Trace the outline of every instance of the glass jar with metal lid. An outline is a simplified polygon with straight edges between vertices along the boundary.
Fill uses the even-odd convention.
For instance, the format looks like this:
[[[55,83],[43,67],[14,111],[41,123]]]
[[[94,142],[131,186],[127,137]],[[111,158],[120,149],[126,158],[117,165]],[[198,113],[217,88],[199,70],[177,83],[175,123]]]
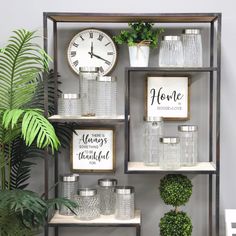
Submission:
[[[180,141],[179,137],[161,137],[160,140],[163,152],[162,152],[163,154],[160,159],[160,168],[164,169],[168,169],[173,170],[171,169],[176,169],[180,168]]]
[[[81,103],[79,94],[71,94],[63,93],[63,95],[62,93],[58,99],[58,114],[63,116],[66,115],[81,115]]]
[[[98,188],[100,203],[100,213],[103,215],[110,215],[115,213],[115,188],[117,184],[117,180],[115,179],[100,179],[98,180],[98,184],[99,188]]]
[[[60,178],[60,196],[67,199],[73,200],[78,188],[79,182],[79,175],[69,174],[65,174],[67,175],[61,175]],[[59,211],[59,214],[64,215],[73,215],[73,214],[67,207],[63,206],[62,206]]]
[[[159,159],[161,154],[160,141],[160,137],[163,136],[163,121],[162,117],[148,117],[145,123],[145,130],[144,135],[145,143],[144,164],[147,165],[154,165],[154,166],[159,164]]]
[[[159,66],[162,67],[181,67],[184,65],[183,52],[183,48],[180,36],[173,35],[171,36],[164,36],[163,39],[160,44],[159,59]]]
[[[130,186],[117,186],[115,190],[116,199],[115,216],[116,219],[124,220],[128,220],[134,218],[135,216],[135,204],[134,193],[135,191],[134,187]]]
[[[78,207],[76,210],[77,215],[75,216],[80,220],[92,220],[98,218],[100,215],[99,202],[99,198],[97,194],[97,190],[92,188],[81,188],[77,190],[77,195],[75,195],[75,201],[77,202],[78,206]]]
[[[81,110],[82,116],[95,116],[96,108],[96,91],[97,93],[96,86],[96,82],[97,78],[99,75],[99,68],[97,67],[80,67],[79,79],[81,100],[82,104],[82,108]]]
[[[117,88],[117,81],[116,77],[106,76],[100,76],[98,77],[97,78],[97,84],[96,88],[97,88],[96,108],[96,116],[116,116],[116,108]]]
[[[198,126],[194,125],[179,125],[178,128],[179,133],[180,137],[180,149],[181,157],[180,159],[181,165],[186,166],[191,166],[196,164],[197,163],[198,153]]]
[[[183,50],[184,62],[184,66],[189,67],[201,67],[203,64],[202,45],[202,39],[200,31],[200,29],[185,29],[181,37],[182,37]]]

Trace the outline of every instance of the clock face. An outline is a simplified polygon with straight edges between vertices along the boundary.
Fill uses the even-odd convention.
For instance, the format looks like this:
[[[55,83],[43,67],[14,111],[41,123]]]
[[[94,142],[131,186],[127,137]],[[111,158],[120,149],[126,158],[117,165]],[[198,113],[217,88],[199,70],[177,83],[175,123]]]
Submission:
[[[76,35],[74,37],[71,41],[69,45],[67,55],[69,64],[75,73],[79,74],[79,67],[100,67],[100,74],[107,75],[114,67],[116,63],[117,57],[117,51],[116,46],[113,40],[107,34],[100,30],[94,29],[87,29],[80,32]]]

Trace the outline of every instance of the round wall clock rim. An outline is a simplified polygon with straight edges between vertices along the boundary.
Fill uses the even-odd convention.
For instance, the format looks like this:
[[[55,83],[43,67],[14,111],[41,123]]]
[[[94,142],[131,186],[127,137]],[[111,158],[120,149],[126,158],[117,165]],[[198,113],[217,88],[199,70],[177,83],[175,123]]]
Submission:
[[[117,45],[113,39],[111,33],[99,28],[95,28],[91,27],[93,28],[85,28],[81,30],[73,36],[74,37],[70,40],[69,45],[67,48],[66,54],[67,62],[68,63],[71,70],[77,75],[79,75],[78,71],[75,70],[69,62],[69,50],[71,43],[76,37],[78,35],[82,32],[85,31],[92,30],[96,30],[101,32],[107,35],[112,41],[113,42],[116,53],[116,59],[115,59],[113,67],[112,67],[107,71],[108,72],[102,75],[105,76],[110,75],[111,72],[113,72],[117,64],[118,58],[118,49]]]

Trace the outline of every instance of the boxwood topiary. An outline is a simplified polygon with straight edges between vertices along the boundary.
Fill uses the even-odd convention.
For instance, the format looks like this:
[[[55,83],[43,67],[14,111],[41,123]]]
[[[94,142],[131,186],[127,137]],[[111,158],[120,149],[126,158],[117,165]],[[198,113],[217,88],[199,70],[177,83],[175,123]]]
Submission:
[[[163,236],[191,236],[192,230],[192,224],[191,220],[187,215],[185,212],[177,212],[172,210],[172,211],[165,213],[164,217],[161,218],[159,226],[160,226],[160,235]]]
[[[192,194],[192,184],[190,180],[185,176],[180,174],[169,174],[162,178],[161,181],[159,189],[160,191],[160,195],[163,200],[167,205],[171,205],[175,207],[177,207],[185,204],[189,199]]]

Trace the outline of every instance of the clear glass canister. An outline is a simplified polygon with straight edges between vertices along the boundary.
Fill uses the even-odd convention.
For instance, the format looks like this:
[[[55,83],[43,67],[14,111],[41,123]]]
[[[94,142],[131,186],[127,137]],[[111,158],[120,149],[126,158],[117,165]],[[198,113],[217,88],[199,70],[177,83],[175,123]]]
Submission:
[[[99,179],[98,181],[99,189],[98,187],[99,192],[100,204],[100,213],[103,215],[110,215],[115,213],[115,188],[117,184],[117,180],[115,179]]]
[[[58,114],[61,115],[81,115],[81,103],[80,99],[79,94],[67,94],[63,93],[65,94],[61,94],[58,100]]]
[[[80,83],[80,89],[81,101],[82,105],[81,110],[82,116],[95,116],[96,108],[96,91],[97,93],[96,86],[96,81],[99,74],[99,68],[97,67],[80,67],[79,79]]]
[[[78,206],[77,210],[76,211],[77,215],[75,216],[80,220],[92,220],[98,218],[100,215],[99,202],[99,198],[96,189],[88,188],[81,188],[77,190],[77,195],[75,195],[75,201],[77,202]]]
[[[202,45],[202,38],[199,29],[185,29],[182,35],[183,52],[184,58],[184,66],[189,67],[201,67],[203,64]]]
[[[64,175],[60,176],[60,196],[67,199],[73,200],[78,188],[79,182],[79,175],[78,175],[66,174],[68,175]],[[63,206],[62,206],[59,211],[59,214],[64,215],[73,215],[73,214],[67,207]]]
[[[97,79],[97,90],[96,109],[96,116],[116,116],[116,109],[117,89],[117,82],[116,77],[106,76],[99,76]]]
[[[134,192],[134,187],[130,186],[117,186],[115,190],[116,198],[115,217],[117,219],[123,220],[127,220],[131,219],[135,217],[135,211]]]
[[[148,117],[146,122],[145,123],[145,131],[144,135],[145,143],[144,164],[147,165],[158,165],[161,153],[160,142],[160,138],[163,134],[163,119],[160,117]]]
[[[191,166],[196,164],[197,163],[198,153],[198,127],[195,125],[182,125],[178,126],[179,136],[180,134],[180,151],[181,155],[180,162],[181,160],[181,165],[186,166]]]
[[[176,169],[180,168],[180,141],[179,137],[161,137],[160,140],[162,148],[162,155],[160,159],[160,168],[164,169],[168,169],[173,170],[171,169]]]
[[[183,52],[183,48],[180,36],[164,36],[162,42],[161,40],[159,55],[159,66],[162,67],[181,67],[184,65]]]

